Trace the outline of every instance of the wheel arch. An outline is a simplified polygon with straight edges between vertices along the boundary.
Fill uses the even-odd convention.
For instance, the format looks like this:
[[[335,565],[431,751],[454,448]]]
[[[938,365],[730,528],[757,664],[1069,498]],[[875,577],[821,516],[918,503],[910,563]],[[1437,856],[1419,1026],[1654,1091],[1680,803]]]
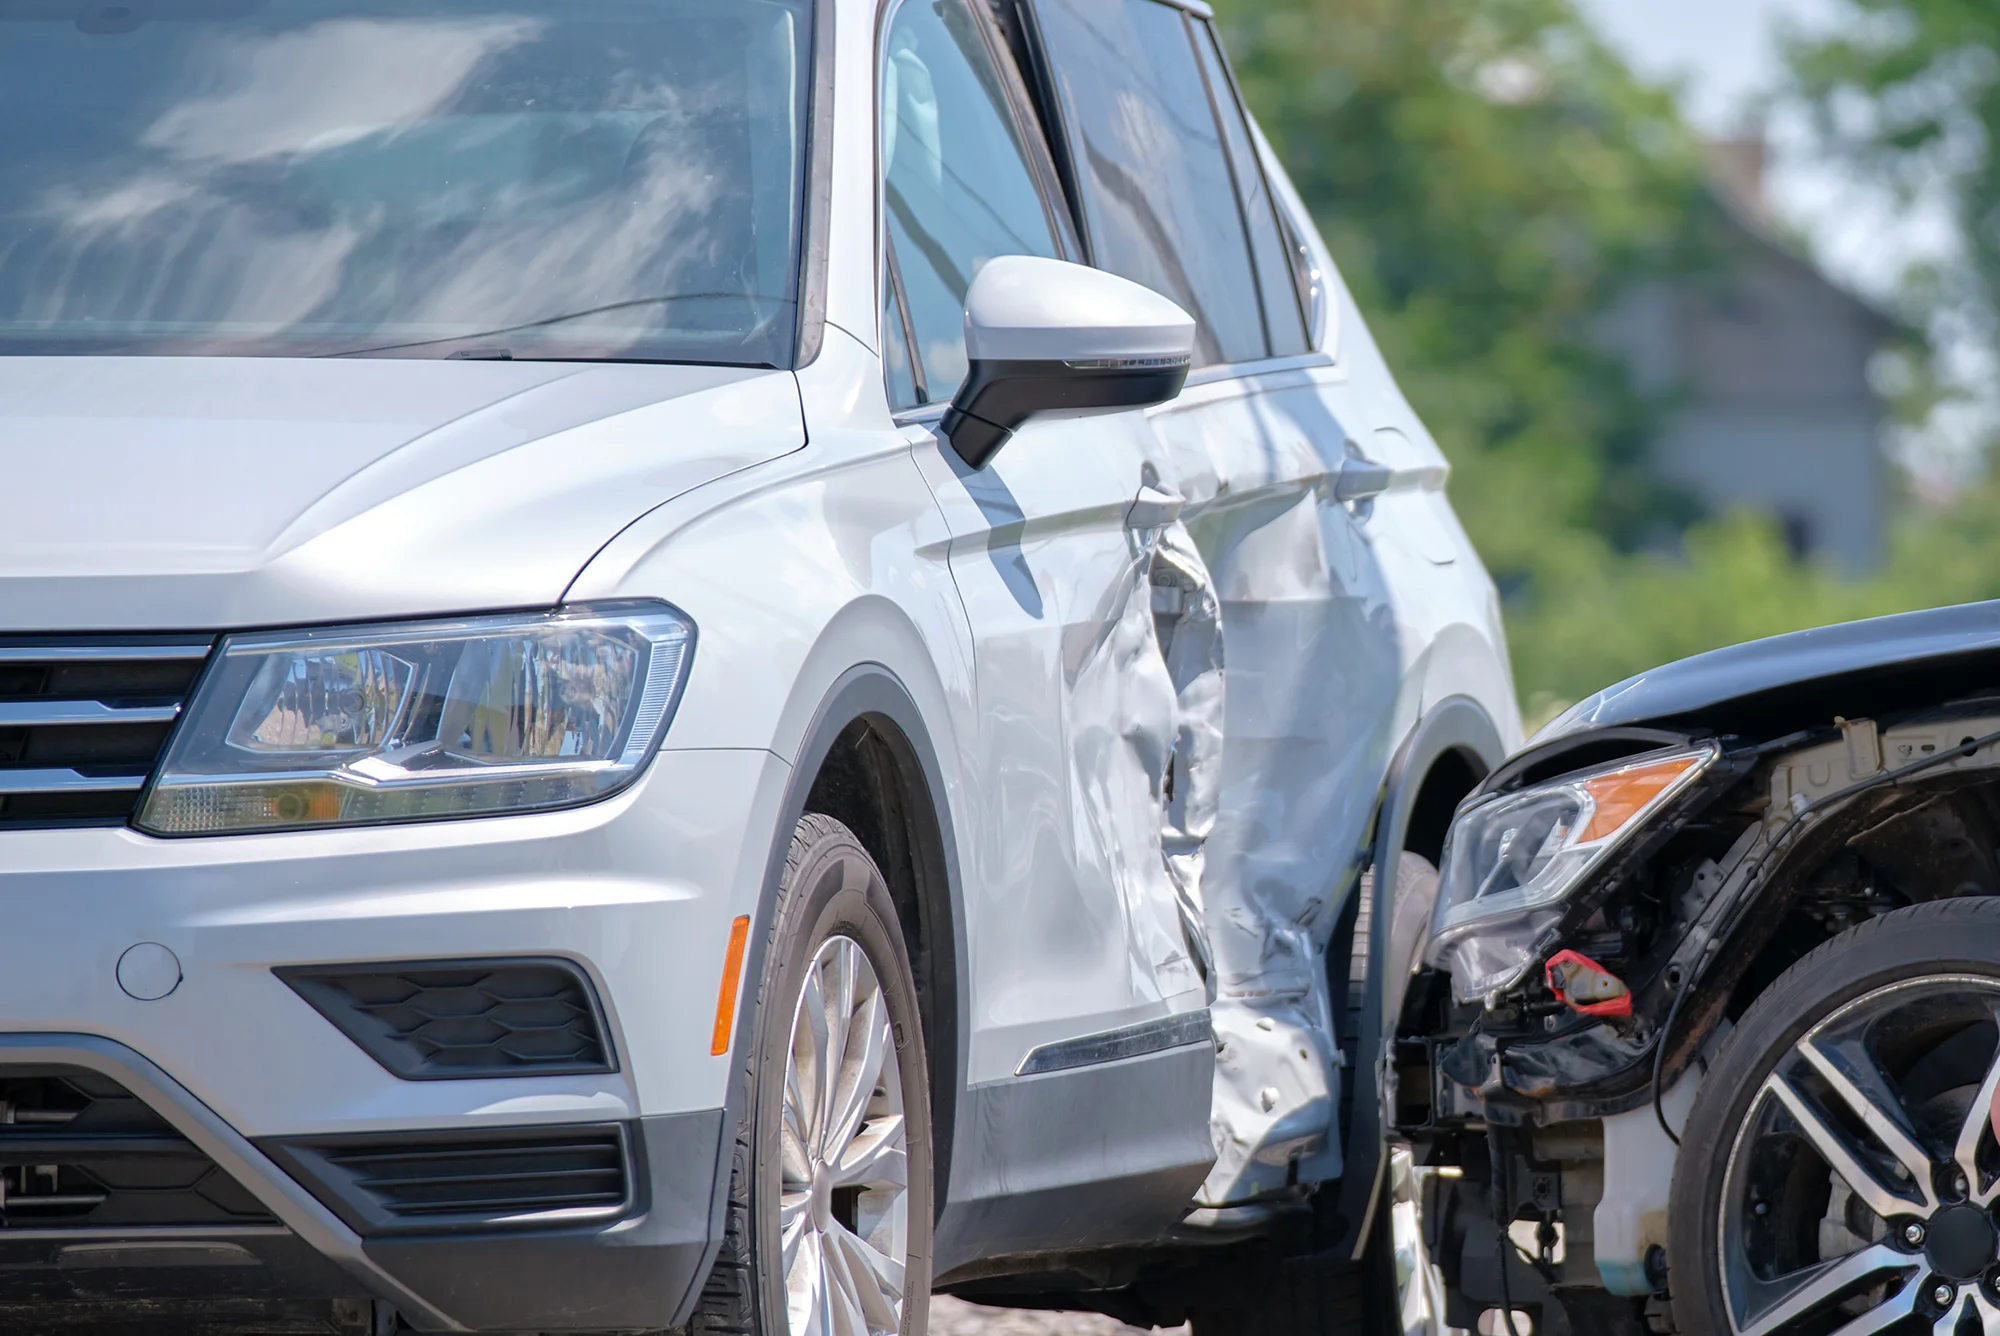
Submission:
[[[934,1210],[946,1199],[952,1137],[964,1082],[966,966],[962,893],[943,772],[920,709],[900,678],[885,665],[864,662],[847,670],[828,688],[801,739],[777,818],[743,969],[746,981],[761,978],[769,930],[793,830],[807,811],[833,816],[853,829],[885,873],[902,919],[923,1008],[933,1098]],[[730,1166],[725,1157],[719,1167],[711,1215],[711,1254],[721,1246]],[[748,1099],[747,1068],[740,1066],[730,1085],[725,1126],[735,1127]],[[732,1051],[747,1053],[756,1021],[754,1006],[738,1008]],[[713,1261],[712,1254],[699,1271],[704,1277]],[[912,942],[912,926],[924,935]]]
[[[1375,869],[1368,950],[1368,980],[1354,1057],[1349,1058],[1348,1079],[1364,1084],[1351,1101],[1352,1118],[1338,1191],[1337,1214],[1344,1224],[1337,1254],[1358,1258],[1367,1241],[1386,1159],[1382,1153],[1382,1066],[1379,1056],[1384,1025],[1382,988],[1378,985],[1387,955],[1395,877],[1378,871],[1393,868],[1406,847],[1437,861],[1456,806],[1506,755],[1501,730],[1478,700],[1455,694],[1427,709],[1398,748],[1388,767],[1377,812],[1370,861]],[[1361,1052],[1373,1055],[1363,1063]]]

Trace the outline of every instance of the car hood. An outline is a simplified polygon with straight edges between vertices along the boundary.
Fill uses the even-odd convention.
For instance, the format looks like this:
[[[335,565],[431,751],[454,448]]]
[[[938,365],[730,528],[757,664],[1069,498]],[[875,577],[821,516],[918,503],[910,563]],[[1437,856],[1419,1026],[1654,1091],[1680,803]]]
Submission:
[[[714,367],[466,361],[173,358],[0,358],[0,631],[220,628],[553,605],[596,550],[640,514],[702,483],[801,447],[805,436],[797,388],[790,373]]]
[[[1800,727],[1829,723],[1836,713],[1854,717],[1934,704],[2000,685],[2000,602],[1983,602],[1828,626],[1727,647],[1649,670],[1594,695],[1562,714],[1531,741],[1532,750],[1606,728],[1691,725],[1749,736],[1776,737]]]

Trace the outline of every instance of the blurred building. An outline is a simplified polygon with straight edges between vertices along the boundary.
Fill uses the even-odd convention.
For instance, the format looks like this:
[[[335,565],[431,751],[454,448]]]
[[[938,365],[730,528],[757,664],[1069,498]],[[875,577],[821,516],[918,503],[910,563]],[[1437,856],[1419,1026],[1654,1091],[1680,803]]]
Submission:
[[[1882,432],[1884,406],[1870,381],[1869,364],[1897,327],[1892,318],[1832,282],[1774,222],[1764,189],[1765,149],[1762,140],[1731,140],[1710,145],[1710,192],[1718,208],[1717,240],[1723,261],[1712,273],[1641,286],[1617,306],[1605,331],[1643,391],[1669,396],[1675,405],[1648,451],[1655,471],[1715,512],[1751,507],[1777,516],[1795,552],[1824,558],[1848,573],[1866,573],[1880,558],[1888,506]]]

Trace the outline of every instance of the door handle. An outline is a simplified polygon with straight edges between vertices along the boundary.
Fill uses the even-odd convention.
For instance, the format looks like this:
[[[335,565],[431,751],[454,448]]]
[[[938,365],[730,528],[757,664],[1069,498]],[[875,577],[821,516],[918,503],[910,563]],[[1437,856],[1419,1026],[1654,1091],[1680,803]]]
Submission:
[[[1336,500],[1343,502],[1366,499],[1386,491],[1391,484],[1393,472],[1389,466],[1372,462],[1362,458],[1350,457],[1343,459],[1335,474],[1334,493]]]
[[[1173,523],[1178,517],[1185,503],[1184,497],[1143,484],[1126,511],[1124,524],[1128,529],[1145,530],[1160,528]]]

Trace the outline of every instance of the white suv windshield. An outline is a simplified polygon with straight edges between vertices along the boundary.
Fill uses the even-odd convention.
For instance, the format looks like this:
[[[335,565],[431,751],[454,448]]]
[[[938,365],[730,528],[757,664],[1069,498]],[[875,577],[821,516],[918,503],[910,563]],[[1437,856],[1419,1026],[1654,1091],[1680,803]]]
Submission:
[[[794,342],[811,0],[4,0],[0,19],[0,352],[625,359],[786,365]]]

